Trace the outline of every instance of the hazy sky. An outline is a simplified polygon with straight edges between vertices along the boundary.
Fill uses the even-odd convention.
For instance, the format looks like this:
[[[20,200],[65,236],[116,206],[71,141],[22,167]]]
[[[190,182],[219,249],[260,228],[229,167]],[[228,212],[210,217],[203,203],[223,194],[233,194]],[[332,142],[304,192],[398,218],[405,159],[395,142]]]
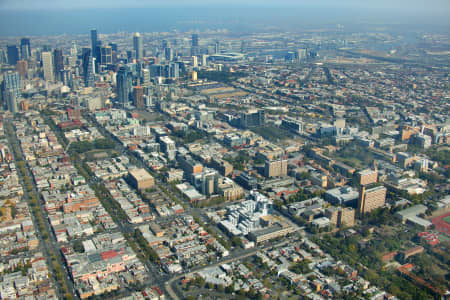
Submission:
[[[450,13],[450,0],[225,0],[124,0],[0,0],[0,9],[20,9],[33,10],[38,9],[42,10],[55,9],[70,9],[101,8],[108,7],[112,8],[125,7],[152,7],[156,6],[160,7],[169,6],[240,6],[244,5],[251,6],[295,6],[318,7],[328,8],[339,7],[344,7],[375,10],[395,10],[399,12],[431,13],[435,12],[441,14],[444,12]]]
[[[340,24],[360,26],[362,24],[396,24],[407,25],[406,29],[411,30],[422,29],[429,25],[437,25],[443,33],[450,27],[450,0],[0,0],[0,36],[61,34],[62,33],[86,33],[88,27],[95,27],[105,34],[120,31],[143,31],[200,30],[224,28],[242,31],[246,25],[248,30],[262,30],[266,27],[289,28],[296,29],[319,24]]]

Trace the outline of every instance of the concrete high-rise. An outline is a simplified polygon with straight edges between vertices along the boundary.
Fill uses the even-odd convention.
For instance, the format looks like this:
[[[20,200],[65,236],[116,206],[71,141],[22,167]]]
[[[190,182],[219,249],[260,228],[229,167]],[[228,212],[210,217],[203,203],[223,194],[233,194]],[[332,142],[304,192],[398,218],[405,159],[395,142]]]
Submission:
[[[267,160],[265,163],[264,175],[269,178],[272,177],[287,176],[287,169],[288,161],[285,159],[281,159],[277,160],[273,160],[271,161]]]
[[[19,59],[19,51],[16,45],[8,45],[7,48],[8,64],[11,65],[15,66],[16,64]]]
[[[53,61],[53,57],[51,52],[47,51],[48,52],[42,52],[42,62],[44,75],[44,79],[48,81],[54,81],[54,72]]]
[[[138,33],[136,33],[133,37],[133,43],[134,49],[136,53],[136,58],[138,61],[142,59],[143,57],[143,40],[140,34]]]
[[[383,186],[379,186],[371,188],[366,189],[363,185],[360,190],[360,194],[358,202],[358,211],[360,215],[367,213],[377,208],[382,207],[385,203],[387,189]]]

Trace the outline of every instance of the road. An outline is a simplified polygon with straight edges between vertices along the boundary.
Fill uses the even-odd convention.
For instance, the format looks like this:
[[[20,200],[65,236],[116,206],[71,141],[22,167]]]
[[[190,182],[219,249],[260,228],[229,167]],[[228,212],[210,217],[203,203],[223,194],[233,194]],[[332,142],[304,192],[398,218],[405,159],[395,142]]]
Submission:
[[[50,256],[50,248],[55,255],[59,264],[65,272],[63,279],[65,282],[70,294],[74,299],[78,299],[71,280],[67,280],[69,277],[69,273],[64,262],[55,238],[48,222],[44,220],[45,229],[47,230],[48,242],[43,237],[43,233],[38,230],[36,217],[33,212],[31,214],[36,232],[40,242],[39,245],[41,249],[46,257],[49,269],[55,274]],[[27,176],[32,184],[32,193],[38,201],[38,206],[43,217],[47,220],[47,215],[41,204],[43,204],[43,200],[41,197],[40,193],[36,187],[32,174],[27,163],[24,162],[25,175],[18,171],[19,177],[23,187],[24,193],[24,198],[27,199],[30,206],[30,194],[27,190],[25,185],[24,176]],[[19,149],[21,156],[24,157],[24,154],[15,134],[10,134],[8,130],[7,136],[11,149]],[[61,292],[61,286],[57,284],[57,281],[55,280],[56,285],[59,291],[59,296],[61,299],[65,296]],[[10,127],[10,128],[14,128],[10,119],[5,120]],[[17,153],[13,152],[15,160],[17,162]]]

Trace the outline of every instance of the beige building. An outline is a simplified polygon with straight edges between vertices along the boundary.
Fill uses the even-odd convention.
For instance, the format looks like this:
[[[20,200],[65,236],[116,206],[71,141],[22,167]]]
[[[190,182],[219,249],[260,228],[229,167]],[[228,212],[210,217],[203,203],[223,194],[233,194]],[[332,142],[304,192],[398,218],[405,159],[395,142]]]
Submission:
[[[376,183],[378,178],[378,172],[375,170],[367,169],[358,172],[359,184],[362,185],[366,185],[374,183]]]
[[[285,159],[281,159],[279,160],[270,161],[268,159],[265,163],[265,176],[268,177],[272,177],[287,176],[287,167],[288,161]]]
[[[362,185],[360,193],[358,204],[358,211],[360,215],[362,215],[375,209],[383,206],[385,203],[387,189],[383,186],[380,186],[372,188],[366,189],[366,187]]]
[[[141,168],[139,169],[135,169],[129,170],[129,175],[131,182],[132,185],[139,190],[153,187],[155,182],[153,176],[150,175],[145,169]]]

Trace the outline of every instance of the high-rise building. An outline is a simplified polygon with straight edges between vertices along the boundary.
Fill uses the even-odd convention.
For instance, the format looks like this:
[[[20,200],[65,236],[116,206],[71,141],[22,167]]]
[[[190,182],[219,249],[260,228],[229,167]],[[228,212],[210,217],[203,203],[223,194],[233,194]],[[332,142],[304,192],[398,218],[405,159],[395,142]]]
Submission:
[[[138,33],[136,33],[133,38],[133,43],[134,49],[136,53],[136,58],[138,61],[142,59],[143,57],[143,40],[140,34]]]
[[[165,59],[168,61],[172,61],[173,59],[173,49],[169,47],[168,48],[164,48],[165,55]]]
[[[53,53],[54,71],[55,77],[60,75],[61,70],[65,69],[64,68],[64,60],[63,56],[62,51],[61,49],[55,49]]]
[[[8,90],[4,92],[5,101],[7,104],[8,111],[14,114],[18,112],[17,99],[15,94],[13,90]]]
[[[101,48],[101,56],[100,63],[104,65],[107,64],[112,64],[112,47],[110,46],[104,46],[102,47]]]
[[[20,85],[20,76],[18,72],[9,71],[5,74],[4,74],[2,91],[4,92],[8,91],[12,91],[17,99],[19,97],[21,96]]]
[[[141,81],[144,86],[148,85],[150,81],[150,70],[148,69],[142,69],[141,76]]]
[[[25,60],[21,60],[17,62],[16,67],[16,68],[18,72],[22,78],[26,78],[27,76],[28,66],[28,62]]]
[[[169,41],[166,40],[162,40],[162,44],[161,45],[162,49],[169,48],[170,46],[170,45]]]
[[[19,59],[19,51],[16,45],[8,45],[7,48],[8,64],[10,65],[14,65],[14,67]]]
[[[360,215],[367,213],[377,208],[382,207],[385,203],[387,189],[383,186],[379,186],[371,188],[366,189],[366,186],[361,186],[358,204],[358,211]]]
[[[22,53],[22,58],[25,59],[30,58],[31,56],[31,48],[30,39],[28,38],[22,38],[20,44],[21,49]],[[24,55],[26,54],[27,57],[28,58],[24,58]],[[26,51],[26,53],[24,51],[25,49]]]
[[[198,47],[199,45],[199,39],[198,34],[194,34],[196,33],[192,34],[192,46],[194,47]]]
[[[287,176],[287,167],[288,161],[285,159],[280,159],[279,160],[275,160],[269,161],[268,159],[265,163],[265,170],[264,168],[265,173],[264,175],[269,178],[272,177]]]
[[[192,57],[193,61],[193,66],[194,68],[198,67],[198,57],[196,56],[194,56]]]
[[[90,54],[87,61],[86,68],[84,71],[84,76],[85,86],[88,87],[93,87],[95,82],[95,59],[92,54]]]
[[[127,67],[123,66],[119,68],[116,79],[117,93],[117,98],[119,103],[121,107],[126,107],[129,103],[132,86],[132,77],[130,72]]]
[[[48,81],[54,81],[54,76],[53,57],[51,52],[47,51],[48,52],[42,52],[42,62],[44,74],[44,79]]]
[[[169,66],[169,70],[168,74],[170,78],[179,78],[179,64],[177,63],[171,63]]]
[[[191,55],[194,56],[198,55],[200,54],[199,47],[199,39],[198,34],[192,34],[192,40]]]
[[[144,98],[144,88],[140,86],[135,86],[133,89],[133,96],[134,106],[137,108],[143,108],[145,107]]]
[[[97,40],[98,42],[97,34],[97,30],[95,29],[91,29],[90,33],[91,35],[91,49],[94,53],[96,46],[97,48]]]

